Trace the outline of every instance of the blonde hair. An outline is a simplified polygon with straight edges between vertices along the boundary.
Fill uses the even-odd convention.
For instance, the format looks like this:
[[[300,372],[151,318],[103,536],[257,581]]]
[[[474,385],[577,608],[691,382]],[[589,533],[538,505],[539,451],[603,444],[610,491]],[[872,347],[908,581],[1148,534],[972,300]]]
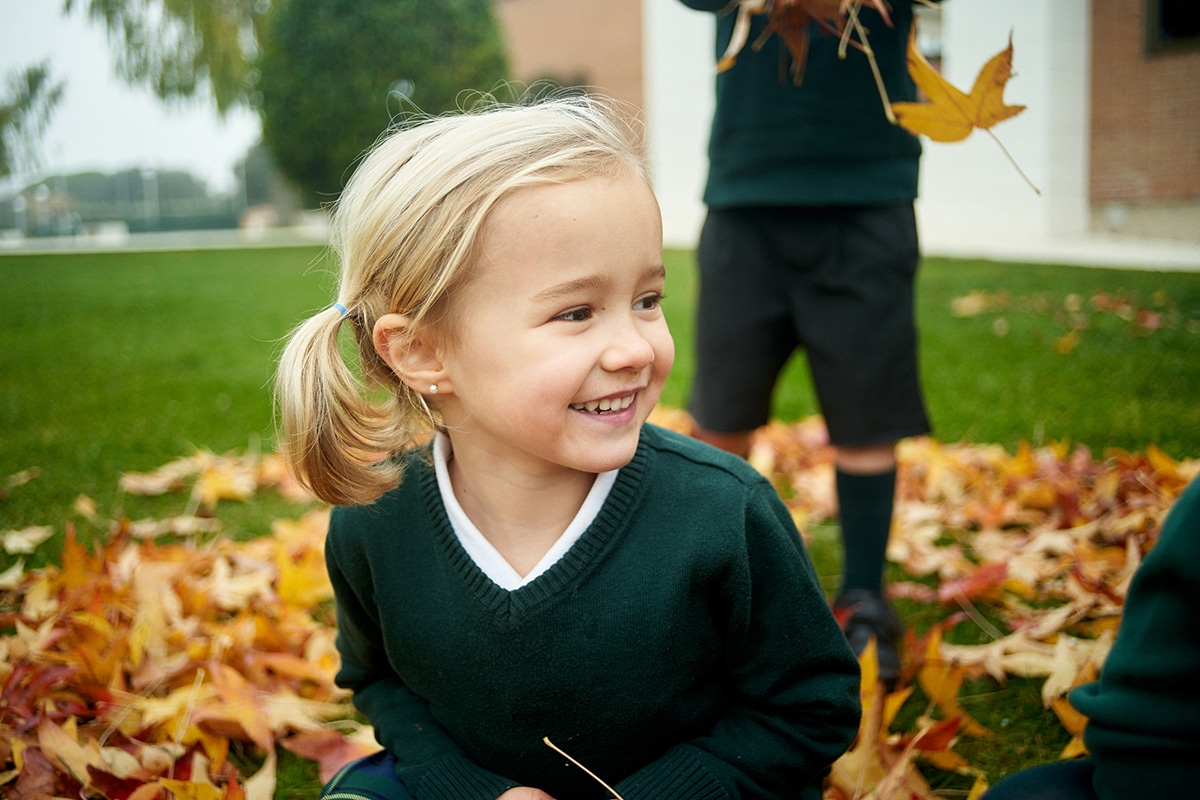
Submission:
[[[378,142],[354,173],[336,205],[331,246],[341,260],[337,303],[305,320],[293,332],[280,360],[274,385],[281,429],[279,446],[298,481],[323,500],[336,505],[367,503],[399,484],[402,474],[398,454],[437,424],[423,397],[400,380],[374,350],[374,323],[387,312],[409,315],[410,330],[452,328],[456,312],[452,297],[471,277],[481,231],[492,207],[519,187],[634,171],[649,181],[639,138],[626,119],[606,103],[589,97],[568,97],[521,105],[488,105],[463,113],[424,120],[392,130]],[[351,323],[357,347],[358,372],[342,358],[338,335],[344,321]]]

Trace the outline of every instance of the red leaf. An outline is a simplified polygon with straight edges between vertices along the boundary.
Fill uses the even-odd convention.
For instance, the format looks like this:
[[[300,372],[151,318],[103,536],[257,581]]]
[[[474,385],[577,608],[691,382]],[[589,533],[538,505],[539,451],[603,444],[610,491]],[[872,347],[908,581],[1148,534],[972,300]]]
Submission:
[[[973,599],[988,594],[1002,586],[1007,576],[1007,565],[1003,563],[984,564],[972,574],[960,579],[946,581],[941,584],[938,590],[938,597],[941,602],[949,604],[961,599]]]

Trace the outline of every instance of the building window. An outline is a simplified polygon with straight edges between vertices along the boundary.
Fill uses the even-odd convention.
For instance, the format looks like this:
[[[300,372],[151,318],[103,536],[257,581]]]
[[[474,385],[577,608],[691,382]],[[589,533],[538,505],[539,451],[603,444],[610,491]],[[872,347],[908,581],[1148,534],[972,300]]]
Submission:
[[[1146,52],[1151,53],[1171,52],[1185,49],[1190,50],[1200,49],[1200,4],[1195,0],[1145,0],[1145,14]]]

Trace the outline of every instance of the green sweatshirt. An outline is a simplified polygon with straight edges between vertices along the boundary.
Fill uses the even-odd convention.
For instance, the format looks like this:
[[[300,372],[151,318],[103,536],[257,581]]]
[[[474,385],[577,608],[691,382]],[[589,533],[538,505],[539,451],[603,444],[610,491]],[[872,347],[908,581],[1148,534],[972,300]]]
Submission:
[[[1200,479],[1193,480],[1171,509],[1155,544],[1135,574],[1126,599],[1120,630],[1098,681],[1078,687],[1070,695],[1070,702],[1090,719],[1083,737],[1096,765],[1093,781],[1098,796],[1104,800],[1140,797],[1157,798],[1190,796],[1200,785]]]
[[[756,52],[768,18],[759,13],[734,66],[716,76],[716,105],[709,142],[709,172],[704,198],[709,207],[879,205],[908,202],[916,198],[921,147],[917,138],[889,122],[865,53],[850,47],[844,60],[838,58],[839,40],[809,24],[809,51],[800,85],[794,85],[790,72],[792,60],[780,36],[772,34]],[[893,27],[888,27],[877,12],[864,6],[860,14],[891,102],[915,100],[915,89],[907,70],[905,47],[914,12],[909,2],[894,2],[889,5]],[[730,41],[736,17],[736,4],[727,0],[681,0],[691,8],[716,12],[716,57],[720,58]]]
[[[623,468],[595,521],[561,560],[533,582],[511,593],[492,583],[461,548],[444,511],[428,451],[410,452],[404,483],[372,505],[334,509],[327,544],[328,567],[337,598],[341,668],[337,676],[399,763],[398,774],[418,800],[490,800],[516,784],[540,788],[559,800],[584,800],[609,796],[598,784],[543,743],[546,736],[631,800],[818,797],[819,779],[855,737],[860,713],[858,665],[832,616],[790,516],[770,484],[744,462],[682,436],[646,425],[633,460]]]

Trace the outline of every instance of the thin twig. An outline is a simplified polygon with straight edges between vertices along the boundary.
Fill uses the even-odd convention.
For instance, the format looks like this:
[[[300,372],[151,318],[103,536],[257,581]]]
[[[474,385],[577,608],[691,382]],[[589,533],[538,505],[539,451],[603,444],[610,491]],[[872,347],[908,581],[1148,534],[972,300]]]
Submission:
[[[547,735],[543,739],[545,744],[566,758],[586,773],[611,793],[616,800],[624,800],[619,793],[585,766],[560,748],[551,741]]]
[[[1041,195],[1040,190],[1023,171],[1015,159],[995,134],[988,128],[984,128],[985,132],[994,140],[1020,175],[1036,194]]]
[[[877,88],[881,98],[887,120],[890,124],[895,125],[897,121],[892,110],[886,88],[872,49],[868,41],[867,34],[853,9],[848,19],[858,33],[862,48],[868,59]]]
[[[954,598],[960,607],[981,629],[995,640],[1003,638],[1004,634],[1000,631],[987,620],[963,593],[960,592],[955,594]]]

